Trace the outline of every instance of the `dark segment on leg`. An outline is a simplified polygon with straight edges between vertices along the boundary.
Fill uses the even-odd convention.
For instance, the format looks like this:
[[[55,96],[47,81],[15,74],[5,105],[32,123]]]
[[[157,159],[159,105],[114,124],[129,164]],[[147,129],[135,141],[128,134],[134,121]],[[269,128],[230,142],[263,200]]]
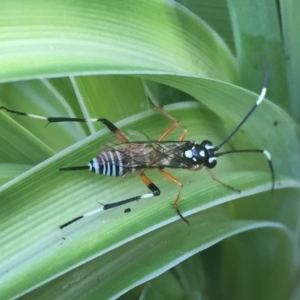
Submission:
[[[67,222],[59,226],[59,227],[61,230],[66,227],[75,222],[83,218],[83,216],[81,216],[76,218],[75,218],[70,221]]]
[[[141,178],[144,183],[149,189],[152,192],[150,193],[149,193],[141,195],[124,200],[112,203],[106,204],[104,205],[103,209],[105,210],[109,209],[128,203],[142,199],[150,198],[156,196],[160,195],[160,191],[158,187],[144,174],[144,170],[143,169],[140,173]]]
[[[6,108],[7,107],[0,106],[0,109],[5,110],[7,112],[20,115],[25,116],[27,116],[27,113],[17,111]]]
[[[181,193],[183,186],[182,182],[181,182],[176,178],[162,169],[158,169],[160,172],[164,177],[172,182],[177,184],[180,188],[179,192],[173,204],[173,206],[176,210],[181,219],[188,224],[189,224],[189,221],[183,217],[179,210],[178,206],[180,199]]]

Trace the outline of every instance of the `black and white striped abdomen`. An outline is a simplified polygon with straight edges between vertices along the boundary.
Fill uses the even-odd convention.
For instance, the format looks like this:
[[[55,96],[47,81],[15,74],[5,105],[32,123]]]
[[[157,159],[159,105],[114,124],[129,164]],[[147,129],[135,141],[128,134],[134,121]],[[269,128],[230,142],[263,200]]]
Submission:
[[[125,172],[124,171],[124,165],[122,160],[122,156],[120,152],[121,151],[114,150],[110,150],[108,151],[101,151],[99,155],[92,160],[90,161],[89,166],[90,167],[89,171],[96,172],[94,173],[99,174],[107,176],[123,176]]]

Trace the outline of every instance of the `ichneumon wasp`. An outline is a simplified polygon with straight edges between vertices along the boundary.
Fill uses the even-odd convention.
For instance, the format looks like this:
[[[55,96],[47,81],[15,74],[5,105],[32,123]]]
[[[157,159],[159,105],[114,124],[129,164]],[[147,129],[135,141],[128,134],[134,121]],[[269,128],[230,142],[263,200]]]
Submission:
[[[183,185],[177,178],[165,171],[166,168],[181,169],[187,169],[191,171],[207,170],[213,180],[217,181],[225,187],[239,193],[239,190],[220,181],[216,178],[210,169],[214,168],[217,164],[217,158],[225,154],[242,153],[260,153],[266,156],[271,174],[272,186],[272,191],[274,188],[275,176],[270,154],[268,151],[260,149],[244,149],[219,152],[220,148],[231,139],[261,103],[265,96],[267,89],[268,73],[266,73],[263,88],[256,102],[239,124],[219,145],[214,146],[210,140],[205,140],[200,143],[185,140],[187,129],[182,126],[179,122],[160,107],[155,107],[156,111],[167,118],[172,121],[171,126],[166,129],[157,140],[149,140],[143,135],[144,139],[135,140],[131,140],[127,134],[123,132],[107,119],[103,118],[93,118],[89,119],[64,117],[45,117],[12,110],[2,106],[1,105],[0,109],[10,113],[45,120],[50,123],[65,122],[101,122],[114,134],[116,142],[109,141],[102,146],[98,155],[90,161],[88,165],[84,166],[73,166],[60,168],[61,171],[67,171],[88,170],[97,174],[108,176],[124,176],[130,173],[138,172],[143,182],[151,192],[120,201],[103,205],[103,207],[88,212],[60,226],[61,229],[80,219],[91,215],[103,210],[109,209],[135,201],[160,195],[160,189],[146,176],[145,171],[151,169],[156,169],[167,179],[179,186],[179,191],[173,205],[181,219],[189,223],[181,214],[178,207]],[[178,140],[179,141],[166,141],[167,136],[180,126],[184,128]],[[139,132],[132,131],[136,136],[141,135]],[[124,211],[129,212],[130,208]]]

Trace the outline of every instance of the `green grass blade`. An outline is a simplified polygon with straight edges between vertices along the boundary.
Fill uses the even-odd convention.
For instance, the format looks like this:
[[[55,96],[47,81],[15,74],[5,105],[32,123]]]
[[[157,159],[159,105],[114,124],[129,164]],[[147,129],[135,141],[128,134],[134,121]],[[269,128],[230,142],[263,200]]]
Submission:
[[[232,27],[230,18],[229,13],[228,5],[226,0],[217,0],[210,2],[203,0],[180,0],[176,1],[183,5],[197,15],[206,22],[221,36],[233,53],[235,52],[235,43],[233,37]]]
[[[286,72],[285,56],[277,10],[276,2],[268,1],[242,1],[228,0],[229,10],[232,21],[233,31],[235,39],[237,56],[241,70],[243,86],[253,91],[258,91],[263,81],[264,74],[261,70],[265,62],[268,67],[270,75],[268,95],[272,101],[290,113],[291,109],[289,101],[289,96]]]
[[[299,87],[299,80],[300,58],[300,45],[299,41],[298,36],[300,25],[299,17],[300,11],[300,6],[299,1],[293,0],[291,1],[279,1],[280,5],[281,18],[284,43],[286,57],[287,69],[287,75],[289,84],[289,88],[291,105],[291,115],[295,118],[293,119],[299,120],[300,116]]]
[[[106,299],[115,299],[129,289],[150,279],[159,275],[163,272],[194,254],[209,247],[222,240],[229,237],[242,232],[259,228],[271,228],[284,230],[281,226],[275,223],[267,222],[231,222],[221,213],[222,209],[217,208],[209,212],[201,213],[194,215],[191,219],[191,226],[187,226],[181,221],[171,225],[165,226],[158,230],[143,236],[116,249],[74,270],[52,282],[43,286],[32,293],[27,294],[23,299],[41,298],[48,299],[54,298],[61,299],[90,299],[97,298],[97,294]],[[179,285],[176,290],[163,289],[166,298],[174,298],[174,292],[184,295],[184,291],[180,291],[182,287]],[[183,255],[177,251],[179,244],[185,255]],[[112,269],[114,274],[109,275]],[[68,239],[66,241],[62,243],[68,243]],[[151,261],[151,264],[145,263]],[[213,236],[210,232],[214,232]],[[146,266],[142,268],[139,266]]]
[[[169,189],[170,184],[151,171],[151,177],[162,189],[164,198],[141,202],[131,205],[134,211],[134,216],[124,224],[123,208],[113,210],[105,214],[89,218],[61,233],[57,226],[98,205],[97,201],[106,202],[115,199],[126,199],[129,195],[143,193],[144,188],[139,181],[131,179],[130,187],[125,180],[106,178],[98,178],[92,174],[86,174],[84,180],[81,173],[58,173],[58,167],[81,164],[92,158],[93,153],[97,153],[97,149],[101,143],[101,137],[106,130],[100,132],[64,151],[42,164],[14,182],[3,186],[1,194],[1,205],[6,213],[1,218],[3,222],[1,231],[3,240],[6,246],[2,250],[2,259],[5,263],[2,269],[10,269],[10,261],[14,256],[13,252],[17,252],[23,260],[30,255],[30,273],[37,267],[40,260],[46,264],[46,257],[52,261],[55,256],[58,262],[55,267],[42,273],[39,267],[39,277],[34,278],[35,282],[19,282],[24,289],[24,284],[35,285],[61,273],[75,265],[80,264],[98,253],[106,253],[111,247],[115,247],[128,236],[139,236],[139,232],[148,231],[178,219],[174,211],[169,207],[174,199],[173,189]],[[181,178],[185,185],[181,209],[187,215],[240,197],[217,185],[206,176],[199,174],[201,178],[197,179],[193,173],[189,172],[175,171],[174,175]],[[219,167],[217,173],[219,178],[226,176],[226,183],[245,190],[258,187],[249,193],[256,193],[270,189],[270,175],[266,167],[262,167],[263,172],[256,171],[246,172],[241,170],[247,165],[247,157],[236,157],[223,162]],[[176,110],[171,113],[189,127],[189,138],[205,139],[203,133],[199,132],[199,128],[203,128],[206,136],[216,140],[224,123],[202,107],[196,108],[194,103],[190,108]],[[169,121],[157,115],[142,114],[138,117],[137,122],[131,119],[132,126],[142,131],[148,130],[149,136],[157,136]],[[268,105],[268,111],[272,111],[272,118],[276,117],[281,126],[276,127],[274,134],[285,133],[287,139],[288,125],[290,121],[282,111],[278,111],[273,105]],[[209,100],[219,99],[221,94],[229,106],[232,94],[224,93],[224,88],[216,90]],[[19,290],[17,277],[21,268],[15,270],[11,269],[9,273],[14,280],[15,289],[8,284],[9,289]],[[56,252],[56,245],[60,244],[62,236],[74,241]],[[233,100],[232,105],[232,115],[241,115],[238,111],[243,109],[244,105],[238,106]],[[47,249],[47,253],[37,251],[43,244],[42,240],[50,243]],[[256,99],[243,90],[227,86],[244,93],[242,99],[246,102],[248,97]],[[276,167],[280,170],[277,179],[288,170],[275,163]],[[258,118],[255,123],[261,129],[259,122],[268,123],[268,119]],[[280,156],[282,149],[277,149],[273,154],[276,163],[276,157]],[[248,142],[254,128],[245,132]],[[137,218],[144,221],[137,227],[133,224],[137,223]],[[259,141],[259,134],[254,132],[255,142]],[[200,90],[204,90],[199,83],[193,85]],[[37,258],[32,257],[33,251],[40,253]],[[16,239],[22,230],[23,240]],[[260,132],[262,140],[266,142],[264,133]],[[192,83],[186,79],[192,93]],[[288,186],[281,180],[281,187]],[[178,85],[178,79],[174,77],[174,82]],[[272,141],[271,130],[268,137]],[[31,216],[28,224],[26,216]],[[262,183],[268,183],[267,185],[259,187]],[[199,189],[199,179],[202,185]],[[155,128],[149,124],[156,124]],[[271,128],[275,128],[271,122]],[[239,142],[244,140],[240,137]]]
[[[26,171],[27,171],[33,166],[29,165],[20,164],[10,163],[12,164],[6,163],[1,163],[0,166],[0,186],[5,183],[11,180],[20,175]]]
[[[283,236],[282,252],[285,257],[297,248],[299,241],[299,192],[300,144],[295,123],[283,110],[266,100],[223,150],[256,148],[269,150],[273,159],[276,175],[276,191],[270,192],[271,178],[265,158],[261,155],[230,155],[220,158],[215,173],[218,179],[242,190],[242,194],[236,194],[213,181],[206,172],[190,172],[186,170],[171,170],[172,174],[185,184],[179,210],[192,222],[190,227],[185,226],[171,206],[179,188],[165,179],[155,170],[146,173],[161,189],[161,197],[137,202],[86,218],[60,231],[58,226],[100,205],[145,193],[146,189],[138,175],[122,179],[97,176],[88,172],[60,172],[58,168],[75,165],[84,165],[98,154],[99,148],[112,134],[98,124],[94,126],[84,124],[52,124],[45,128],[42,121],[0,113],[1,137],[1,157],[4,168],[3,183],[0,189],[0,283],[0,298],[11,298],[28,293],[28,299],[41,294],[45,297],[94,298],[103,290],[108,297],[114,297],[174,266],[191,255],[228,237],[256,228],[272,227]],[[144,89],[154,90],[163,84],[183,92],[173,100],[162,101],[160,91],[154,97],[160,103],[179,102],[183,94],[185,101],[193,99],[198,101],[166,106],[167,110],[188,128],[187,140],[201,141],[208,138],[217,145],[232,131],[254,104],[258,96],[233,84],[240,84],[239,72],[234,58],[220,37],[201,20],[181,5],[168,1],[111,1],[79,0],[51,2],[32,0],[25,1],[3,2],[0,13],[0,59],[1,103],[14,109],[54,116],[75,116],[108,117],[122,129],[134,129],[143,132],[155,140],[170,124],[170,120],[147,110],[148,104]],[[284,76],[285,67],[282,48],[275,47],[280,42],[273,7],[265,25],[248,23],[244,7],[237,6],[238,12],[232,23],[240,28],[240,34],[235,34],[239,59],[251,43],[257,28],[264,37],[255,39],[254,51],[262,51],[271,69],[269,98],[283,107],[288,107],[287,86]],[[264,74],[262,63],[255,69],[251,63],[255,55],[252,51],[249,60],[250,69],[241,67],[246,87],[253,78],[253,91],[260,92]],[[258,272],[244,277],[263,292],[263,283],[251,279],[260,278],[262,272],[258,265]],[[280,269],[285,276],[285,260],[279,261],[272,278],[280,278]],[[246,296],[254,286],[243,283],[238,286]],[[22,164],[36,165],[29,170],[19,174],[18,168]],[[224,269],[224,278],[234,278],[229,267]],[[48,79],[13,82],[18,79],[38,79],[45,76],[53,78]],[[177,130],[168,139],[176,140],[182,131]],[[292,276],[296,268],[290,261],[288,273]],[[269,12],[265,3],[258,15]],[[244,44],[238,39],[250,32]],[[124,209],[130,207],[132,212],[124,215]],[[259,261],[256,256],[252,258],[253,266]],[[258,257],[271,258],[270,252]],[[143,82],[154,81],[153,88]],[[256,204],[247,209],[247,201]],[[294,261],[300,261],[295,250]],[[147,253],[152,244],[155,251]],[[104,279],[96,286],[97,278]],[[234,288],[227,295],[236,293]]]
[[[238,76],[234,60],[226,46],[223,42],[205,23],[178,4],[168,1],[136,1],[132,0],[121,2],[117,0],[109,1],[100,1],[90,0],[83,2],[78,0],[53,2],[32,0],[27,1],[3,2],[0,14],[1,40],[0,47],[1,81],[45,76],[52,77],[101,73],[138,73],[142,72],[153,73],[163,73],[170,72],[185,74],[192,73],[202,76],[214,77],[223,80],[238,82]],[[19,23],[14,23],[17,18]]]

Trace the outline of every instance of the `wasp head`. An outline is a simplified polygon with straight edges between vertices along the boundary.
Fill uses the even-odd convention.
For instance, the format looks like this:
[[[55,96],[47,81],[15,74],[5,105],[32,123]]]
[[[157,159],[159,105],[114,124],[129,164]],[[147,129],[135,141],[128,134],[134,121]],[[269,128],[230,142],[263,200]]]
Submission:
[[[215,167],[217,163],[217,159],[216,159],[214,151],[214,147],[210,141],[206,140],[200,144],[194,143],[190,143],[189,147],[185,150],[184,154],[186,158],[190,160],[192,166],[191,167],[192,169],[196,169],[202,166],[204,166],[211,169]]]

